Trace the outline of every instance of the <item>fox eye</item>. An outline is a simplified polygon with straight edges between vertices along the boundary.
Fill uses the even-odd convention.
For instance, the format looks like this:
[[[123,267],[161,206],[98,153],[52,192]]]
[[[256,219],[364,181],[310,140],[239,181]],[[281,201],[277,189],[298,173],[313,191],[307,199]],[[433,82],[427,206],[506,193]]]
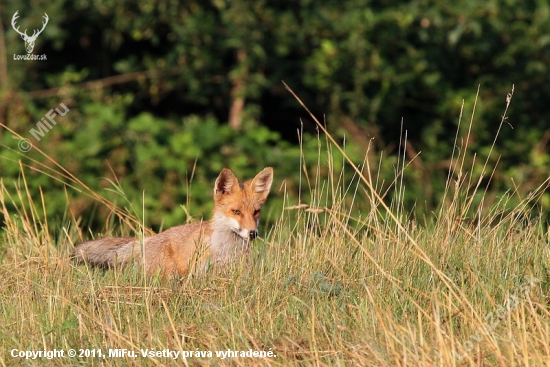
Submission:
[[[254,211],[254,216],[261,214],[260,213],[260,209],[258,209]]]
[[[240,210],[234,209],[232,210],[235,215],[240,215],[242,214]]]

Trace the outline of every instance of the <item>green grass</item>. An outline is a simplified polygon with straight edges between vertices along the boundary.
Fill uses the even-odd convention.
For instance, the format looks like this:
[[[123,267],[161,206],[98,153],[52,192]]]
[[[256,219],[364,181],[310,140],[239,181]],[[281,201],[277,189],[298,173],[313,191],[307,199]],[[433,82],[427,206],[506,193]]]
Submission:
[[[289,202],[284,212],[269,214],[276,218],[274,226],[263,228],[263,238],[256,240],[249,265],[230,269],[222,273],[187,277],[166,282],[144,276],[138,268],[119,272],[76,266],[68,259],[73,247],[84,237],[76,219],[69,216],[53,230],[44,215],[46,202],[35,203],[26,189],[23,166],[20,187],[0,183],[0,209],[5,220],[0,241],[0,340],[2,365],[132,365],[276,365],[479,366],[544,365],[550,362],[549,286],[549,234],[535,207],[547,181],[513,208],[507,207],[506,197],[490,209],[478,204],[486,194],[460,156],[450,158],[457,163],[448,181],[446,197],[434,217],[423,221],[414,220],[397,200],[385,204],[374,174],[357,175],[353,182],[344,182],[342,174],[329,168],[308,180],[313,199],[307,204]],[[19,351],[65,350],[95,350],[96,356],[27,360],[11,357],[12,349]],[[58,166],[56,171],[42,167],[44,174],[62,177],[86,195],[91,195],[115,211],[114,207]],[[139,221],[117,208],[115,214],[127,232],[139,233]],[[265,358],[248,356],[218,357],[216,351],[269,352],[275,356]],[[142,351],[185,351],[187,358],[142,357]],[[110,348],[136,352],[136,357],[97,357],[99,348],[105,356]],[[369,200],[371,210],[365,214],[352,210],[357,200]],[[277,190],[271,195],[285,195]]]

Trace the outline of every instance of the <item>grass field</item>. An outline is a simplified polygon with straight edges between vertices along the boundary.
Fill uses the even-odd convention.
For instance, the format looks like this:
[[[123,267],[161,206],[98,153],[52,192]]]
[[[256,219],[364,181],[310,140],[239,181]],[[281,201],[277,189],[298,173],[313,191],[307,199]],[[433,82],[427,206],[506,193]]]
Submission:
[[[283,212],[270,214],[277,219],[256,240],[249,268],[235,267],[223,273],[189,277],[165,282],[143,276],[139,268],[119,272],[76,266],[68,259],[74,245],[82,239],[77,218],[70,218],[53,234],[43,213],[47,202],[33,202],[25,188],[24,174],[19,189],[2,182],[0,189],[0,209],[4,218],[0,247],[0,341],[2,365],[231,365],[492,366],[550,366],[549,281],[549,233],[535,206],[547,182],[513,208],[506,208],[506,202],[481,210],[472,201],[485,194],[483,187],[466,185],[472,178],[463,170],[464,160],[455,156],[456,167],[448,182],[447,197],[434,217],[419,223],[394,200],[386,206],[370,183],[375,180],[367,174],[347,183],[340,180],[340,173],[332,171],[311,181],[314,200],[307,204],[289,203]],[[139,223],[120,210],[112,208],[130,233],[140,233]],[[353,211],[353,201],[366,197],[371,201],[371,211],[360,215]]]

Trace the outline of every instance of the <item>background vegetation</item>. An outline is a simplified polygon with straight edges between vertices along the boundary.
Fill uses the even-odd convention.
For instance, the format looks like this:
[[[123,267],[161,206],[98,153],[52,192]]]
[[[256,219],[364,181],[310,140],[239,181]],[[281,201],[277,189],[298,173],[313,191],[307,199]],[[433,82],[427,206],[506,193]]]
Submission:
[[[249,177],[264,165],[276,166],[277,190],[284,180],[288,195],[298,197],[299,132],[316,134],[315,124],[283,87],[283,79],[326,124],[341,144],[344,140],[353,163],[362,164],[366,153],[374,168],[381,152],[385,155],[379,167],[381,177],[394,176],[399,152],[416,168],[407,179],[404,205],[425,216],[434,210],[442,197],[457,130],[463,134],[467,124],[457,128],[460,114],[471,115],[476,100],[476,120],[467,143],[477,160],[470,159],[479,175],[487,158],[489,172],[499,165],[489,183],[488,201],[493,202],[513,184],[524,195],[546,178],[550,111],[547,106],[550,53],[550,7],[545,1],[411,1],[263,1],[56,1],[43,2],[6,1],[0,7],[2,25],[0,61],[0,122],[25,138],[98,192],[118,180],[130,204],[147,209],[146,223],[156,229],[185,221],[179,205],[187,204],[192,215],[207,214],[210,203],[210,184],[222,166],[231,166],[240,177]],[[50,214],[61,218],[67,207],[67,196],[71,213],[98,232],[109,212],[94,206],[94,201],[64,190],[62,184],[30,170],[28,183],[35,198],[40,186],[48,200]],[[19,177],[19,159],[26,165],[51,164],[33,149],[22,158],[12,133],[1,128],[2,156],[0,172],[8,185]],[[13,55],[26,53],[20,36],[9,26],[16,9],[21,14],[17,24],[30,31],[40,26],[44,12],[49,15],[49,23],[37,40],[34,55],[47,54],[47,61],[13,61]],[[29,133],[50,109],[58,107],[63,102],[70,110],[44,138],[37,142]],[[514,85],[515,91],[508,119],[497,134],[505,100]],[[302,149],[306,158],[317,156],[316,139],[307,139]],[[542,203],[545,210],[550,208],[550,200],[545,196]],[[327,166],[326,159],[321,159],[318,166]],[[496,136],[492,157],[488,154]]]

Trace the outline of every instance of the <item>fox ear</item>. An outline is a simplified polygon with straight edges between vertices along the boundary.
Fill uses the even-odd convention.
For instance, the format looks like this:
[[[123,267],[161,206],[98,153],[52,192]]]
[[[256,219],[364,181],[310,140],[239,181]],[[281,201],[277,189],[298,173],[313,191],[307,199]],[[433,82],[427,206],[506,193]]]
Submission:
[[[216,197],[222,195],[231,194],[236,186],[238,186],[238,181],[236,177],[230,169],[224,168],[220,173],[218,177],[215,182],[214,195]]]
[[[266,167],[255,176],[252,180],[251,185],[251,189],[260,200],[265,201],[269,193],[272,184],[273,178],[273,167]]]

